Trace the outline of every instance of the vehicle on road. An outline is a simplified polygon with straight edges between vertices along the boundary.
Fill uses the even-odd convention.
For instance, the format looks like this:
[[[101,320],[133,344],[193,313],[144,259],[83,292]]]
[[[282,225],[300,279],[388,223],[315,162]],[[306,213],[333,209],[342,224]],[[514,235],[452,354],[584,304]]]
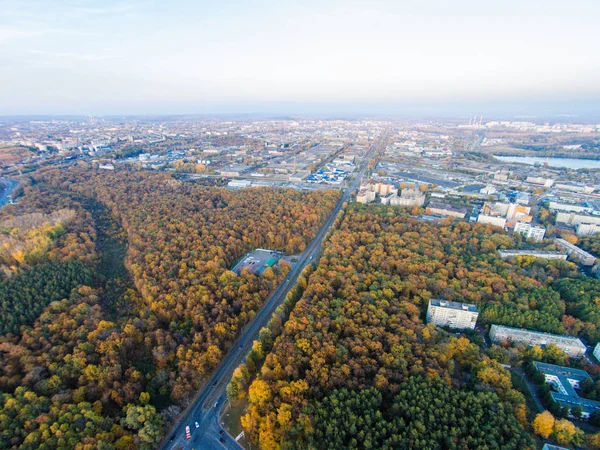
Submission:
[[[222,436],[219,440],[220,443],[223,444],[225,443],[225,440]]]
[[[196,420],[195,424],[195,428],[199,428],[199,424]]]
[[[214,407],[216,408],[218,406],[218,402],[219,401],[215,402]]]
[[[219,432],[220,435],[223,436],[225,432],[222,428]]]
[[[186,426],[185,431],[186,438],[187,440],[191,439],[191,434],[190,427],[188,426]]]

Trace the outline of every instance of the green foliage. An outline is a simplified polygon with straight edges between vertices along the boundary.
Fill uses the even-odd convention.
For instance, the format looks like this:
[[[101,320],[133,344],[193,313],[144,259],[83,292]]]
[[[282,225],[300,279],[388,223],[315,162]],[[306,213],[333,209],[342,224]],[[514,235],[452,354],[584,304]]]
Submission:
[[[398,394],[393,397],[390,404],[384,404],[381,393],[373,388],[357,391],[335,390],[309,409],[314,430],[308,437],[309,448],[326,449],[340,448],[349,449],[394,449],[398,448],[425,449],[441,448],[450,449],[483,449],[487,448],[520,449],[535,448],[535,443],[516,421],[514,415],[506,410],[496,395],[489,393],[476,393],[453,387],[440,379],[432,380],[421,377],[413,377],[400,385]]]
[[[65,263],[50,263],[38,265],[27,271],[18,274],[1,283],[0,284],[0,334],[12,333],[17,334],[21,325],[32,323],[49,303],[60,300],[69,296],[71,290],[82,284],[90,283],[91,275],[90,270],[83,262],[70,261]]]

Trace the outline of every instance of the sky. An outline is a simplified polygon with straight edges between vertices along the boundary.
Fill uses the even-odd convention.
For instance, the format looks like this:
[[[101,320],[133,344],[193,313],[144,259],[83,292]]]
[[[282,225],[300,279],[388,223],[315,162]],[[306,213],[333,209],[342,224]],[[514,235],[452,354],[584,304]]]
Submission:
[[[600,0],[368,0],[301,0],[141,1],[133,0],[0,0],[0,115],[31,114],[113,114],[310,113],[362,112],[387,114],[435,111],[466,113],[510,112],[516,114],[573,114],[600,113],[600,27]]]

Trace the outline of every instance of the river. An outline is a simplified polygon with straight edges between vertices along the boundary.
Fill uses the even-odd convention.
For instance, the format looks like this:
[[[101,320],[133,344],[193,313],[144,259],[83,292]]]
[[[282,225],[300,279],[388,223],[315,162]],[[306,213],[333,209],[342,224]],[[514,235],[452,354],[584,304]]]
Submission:
[[[600,169],[600,160],[583,159],[575,158],[553,158],[537,157],[503,156],[498,156],[494,155],[494,158],[504,162],[515,163],[521,163],[531,165],[539,164],[543,165],[547,162],[548,166],[557,168],[580,169]]]
[[[0,182],[6,187],[0,192],[0,208],[2,207],[10,201],[12,193],[19,183],[18,181],[7,178],[0,178]]]

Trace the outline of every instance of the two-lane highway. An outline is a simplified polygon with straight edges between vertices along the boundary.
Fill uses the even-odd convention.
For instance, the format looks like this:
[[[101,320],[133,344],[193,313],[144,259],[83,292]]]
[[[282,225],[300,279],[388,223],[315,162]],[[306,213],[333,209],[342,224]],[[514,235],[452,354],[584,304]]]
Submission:
[[[223,431],[219,423],[219,413],[226,399],[226,388],[236,367],[244,361],[261,329],[267,325],[277,307],[282,304],[288,292],[296,283],[298,277],[307,265],[314,263],[318,256],[324,239],[336,218],[344,203],[350,200],[351,193],[358,188],[362,178],[366,172],[370,160],[385,140],[385,133],[378,143],[374,144],[361,163],[359,172],[344,192],[342,196],[307,248],[281,285],[271,294],[246,330],[237,340],[181,420],[166,437],[161,448],[167,450],[180,448],[201,450],[220,449],[225,448],[238,450],[241,448],[229,434]],[[185,426],[190,426],[192,438],[185,440]],[[195,428],[195,422],[199,423],[199,428]]]

